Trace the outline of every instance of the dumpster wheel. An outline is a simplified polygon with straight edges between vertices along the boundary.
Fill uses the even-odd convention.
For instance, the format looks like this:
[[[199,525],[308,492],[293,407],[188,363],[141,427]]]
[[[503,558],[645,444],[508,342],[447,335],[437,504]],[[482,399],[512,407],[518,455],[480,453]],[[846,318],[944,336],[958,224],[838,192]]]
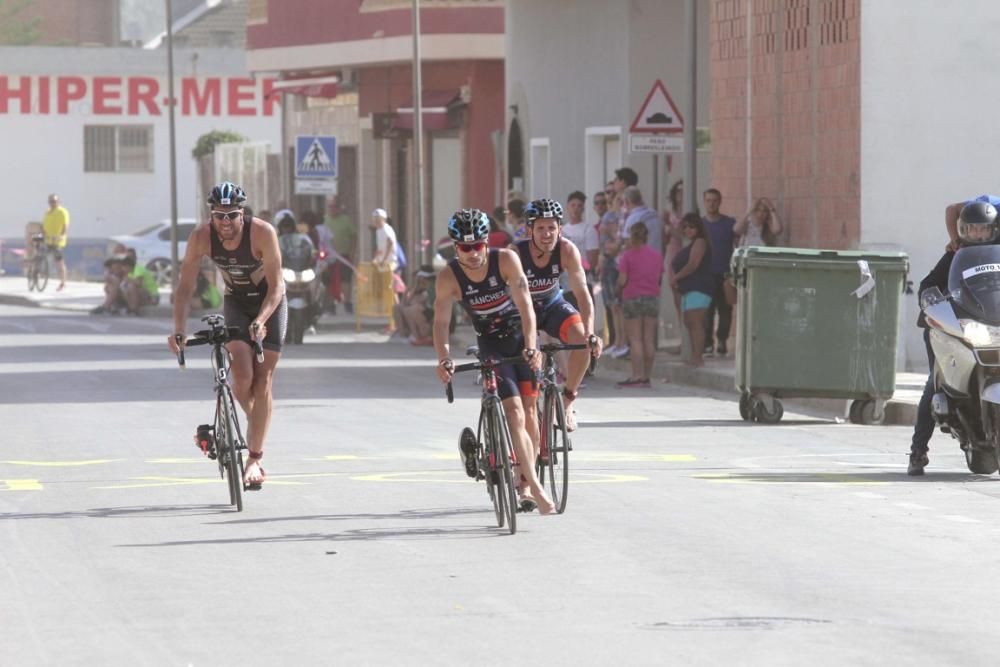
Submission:
[[[876,400],[872,399],[856,400],[852,402],[849,411],[850,421],[855,424],[872,425],[880,425],[884,423],[885,417],[885,412],[884,407],[876,417]]]
[[[778,399],[771,399],[773,410],[769,411],[765,401],[755,397],[752,400],[753,407],[752,412],[753,416],[758,423],[774,424],[779,422],[783,415],[783,407],[781,403]]]

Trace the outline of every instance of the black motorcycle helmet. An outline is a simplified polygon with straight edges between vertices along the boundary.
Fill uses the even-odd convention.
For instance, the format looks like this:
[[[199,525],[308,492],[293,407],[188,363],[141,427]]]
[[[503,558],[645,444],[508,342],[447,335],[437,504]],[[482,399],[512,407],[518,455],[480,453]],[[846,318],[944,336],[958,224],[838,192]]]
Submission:
[[[992,243],[1000,236],[1000,223],[997,210],[991,203],[979,201],[974,201],[965,205],[960,213],[957,227],[958,235],[964,245],[980,245]]]

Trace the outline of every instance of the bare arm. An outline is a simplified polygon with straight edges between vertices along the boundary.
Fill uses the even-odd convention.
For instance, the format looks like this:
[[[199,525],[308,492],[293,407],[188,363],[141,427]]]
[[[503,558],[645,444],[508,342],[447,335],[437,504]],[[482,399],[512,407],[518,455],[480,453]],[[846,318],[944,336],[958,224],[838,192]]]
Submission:
[[[505,249],[500,251],[500,268],[501,276],[510,287],[512,298],[520,313],[524,338],[525,349],[537,349],[537,337],[535,315],[526,278],[519,257],[515,252]],[[534,358],[540,366],[541,360],[540,356],[536,354]]]
[[[189,304],[196,285],[202,257],[210,254],[209,223],[204,223],[196,228],[191,234],[188,240],[184,257],[181,264],[179,279],[174,296],[173,310],[174,332],[184,334],[188,316]]]
[[[561,238],[562,249],[561,253],[564,269],[567,274],[569,287],[576,299],[584,327],[584,335],[588,336],[593,333],[593,303],[586,285],[586,276],[582,266],[578,249],[571,243]]]
[[[452,270],[446,267],[439,272],[436,278],[436,284],[434,308],[434,318],[432,330],[433,342],[439,362],[450,358],[449,331],[454,302],[460,297],[457,281]]]
[[[285,288],[281,271],[280,251],[276,231],[271,225],[254,217],[251,228],[251,239],[252,247],[256,248],[261,252],[264,274],[267,281],[268,291],[255,321],[263,326],[280,304],[285,293]]]
[[[743,236],[749,226],[751,216],[754,210],[760,202],[760,200],[754,203],[744,216],[735,223],[733,229],[734,236]]]

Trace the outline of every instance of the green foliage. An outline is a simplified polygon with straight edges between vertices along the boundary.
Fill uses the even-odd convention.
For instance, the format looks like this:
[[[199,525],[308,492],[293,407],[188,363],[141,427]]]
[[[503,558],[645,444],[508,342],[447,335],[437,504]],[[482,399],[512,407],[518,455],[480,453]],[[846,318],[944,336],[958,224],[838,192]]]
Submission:
[[[192,158],[199,159],[206,155],[213,153],[216,145],[222,143],[237,143],[247,141],[247,138],[237,133],[230,131],[214,130],[199,137],[192,151]]]
[[[23,15],[31,0],[0,0],[0,44],[6,45],[23,46],[34,44],[39,40],[41,33],[39,27],[41,23],[41,17],[28,18]]]

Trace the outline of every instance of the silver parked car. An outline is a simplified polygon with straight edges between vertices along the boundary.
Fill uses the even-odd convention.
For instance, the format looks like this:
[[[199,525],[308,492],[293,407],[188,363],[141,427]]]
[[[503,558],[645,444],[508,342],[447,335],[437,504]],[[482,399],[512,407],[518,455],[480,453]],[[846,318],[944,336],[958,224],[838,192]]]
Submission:
[[[161,286],[171,284],[171,224],[169,218],[132,234],[112,236],[112,241],[135,249],[138,263],[153,272]],[[186,242],[197,223],[194,218],[178,218],[178,259],[182,260],[186,249]]]

